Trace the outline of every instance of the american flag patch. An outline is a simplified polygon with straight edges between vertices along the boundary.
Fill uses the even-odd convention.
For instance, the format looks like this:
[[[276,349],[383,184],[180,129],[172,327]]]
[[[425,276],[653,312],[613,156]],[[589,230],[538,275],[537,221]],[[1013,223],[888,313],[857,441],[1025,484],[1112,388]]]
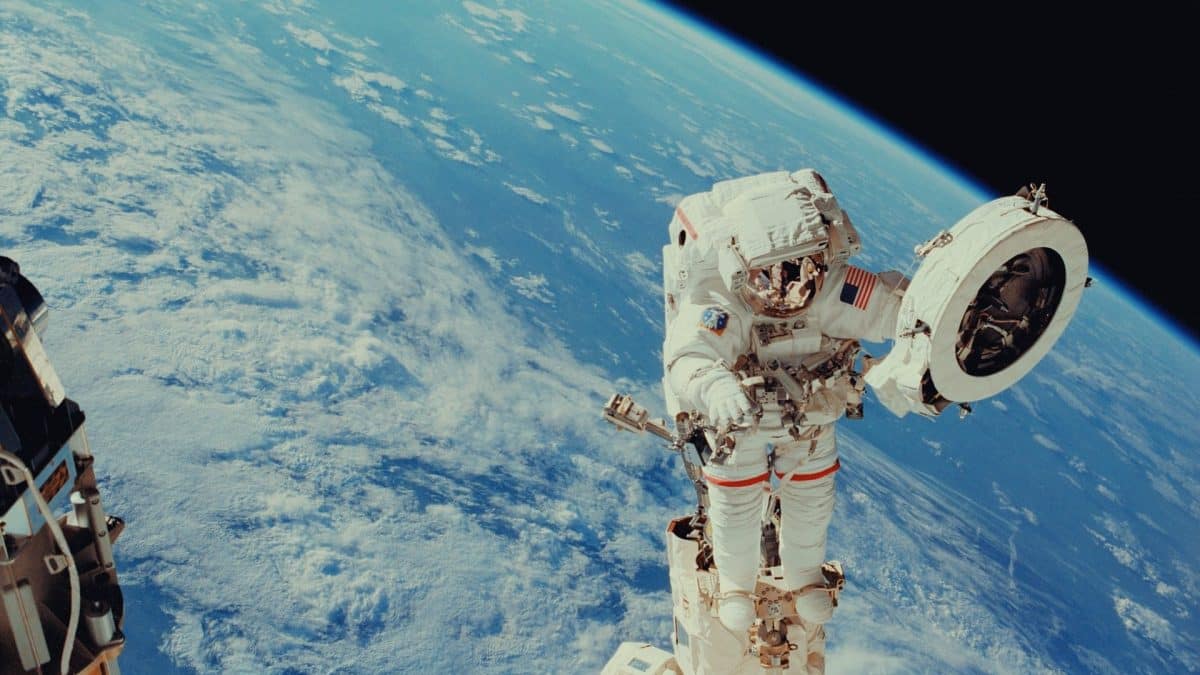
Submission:
[[[849,266],[840,297],[841,301],[850,304],[859,309],[865,310],[876,282],[876,278],[874,274],[853,266]]]

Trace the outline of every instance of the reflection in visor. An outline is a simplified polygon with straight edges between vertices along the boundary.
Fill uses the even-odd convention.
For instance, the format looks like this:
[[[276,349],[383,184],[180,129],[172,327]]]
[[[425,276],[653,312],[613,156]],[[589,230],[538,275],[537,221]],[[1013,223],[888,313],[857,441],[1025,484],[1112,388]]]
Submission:
[[[761,268],[750,269],[749,282],[745,288],[745,298],[757,312],[777,317],[792,316],[806,309],[820,289],[827,268],[823,263],[823,258],[819,253],[794,260],[785,261]]]

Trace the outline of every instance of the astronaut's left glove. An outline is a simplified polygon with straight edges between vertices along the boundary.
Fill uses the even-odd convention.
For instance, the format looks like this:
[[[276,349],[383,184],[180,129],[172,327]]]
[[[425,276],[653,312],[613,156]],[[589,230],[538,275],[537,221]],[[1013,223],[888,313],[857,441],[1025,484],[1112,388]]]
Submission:
[[[700,384],[701,398],[711,423],[718,427],[723,427],[732,422],[742,422],[746,414],[754,408],[742,389],[736,376],[724,367],[711,370],[701,376],[704,380]]]

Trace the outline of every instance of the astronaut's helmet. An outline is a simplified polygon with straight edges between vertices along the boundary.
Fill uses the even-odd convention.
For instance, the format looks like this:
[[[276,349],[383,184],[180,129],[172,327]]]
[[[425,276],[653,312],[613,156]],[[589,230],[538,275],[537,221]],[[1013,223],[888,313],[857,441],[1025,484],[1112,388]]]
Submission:
[[[781,318],[789,318],[803,313],[811,304],[821,289],[827,270],[822,252],[815,252],[808,255],[781,261],[768,265],[749,269],[746,281],[741,287],[741,296],[757,314]]]
[[[716,247],[718,271],[725,288],[742,299],[757,314],[781,318],[793,317],[807,310],[821,291],[824,278],[847,264],[847,259],[861,249],[856,230],[821,176],[814,170],[804,169],[788,174],[781,172],[755,177],[723,207],[722,214],[728,238]],[[742,183],[735,181],[734,188],[743,188]]]

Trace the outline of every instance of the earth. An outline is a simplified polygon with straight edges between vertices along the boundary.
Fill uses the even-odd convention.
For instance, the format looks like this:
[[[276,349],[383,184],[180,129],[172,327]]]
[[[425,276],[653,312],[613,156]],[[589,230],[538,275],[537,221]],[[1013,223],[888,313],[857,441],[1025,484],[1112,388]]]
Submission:
[[[127,600],[125,673],[597,672],[621,640],[646,640],[669,649],[670,607],[663,541],[665,522],[693,507],[680,464],[653,439],[615,432],[599,418],[609,393],[626,391],[660,415],[661,251],[674,203],[723,179],[765,171],[817,167],[853,218],[865,243],[859,266],[915,272],[912,249],[994,195],[852,107],[709,29],[655,5],[614,0],[580,3],[479,0],[410,3],[310,1],[95,3],[5,1],[0,7],[0,252],[17,260],[52,309],[46,346],[68,392],[84,409],[108,508],[128,521],[115,551]],[[845,562],[850,584],[829,630],[829,673],[1200,672],[1200,350],[1094,262],[1094,285],[1052,353],[1014,388],[976,405],[974,415],[897,419],[868,397],[866,420],[839,425],[843,460],[829,553]]]

